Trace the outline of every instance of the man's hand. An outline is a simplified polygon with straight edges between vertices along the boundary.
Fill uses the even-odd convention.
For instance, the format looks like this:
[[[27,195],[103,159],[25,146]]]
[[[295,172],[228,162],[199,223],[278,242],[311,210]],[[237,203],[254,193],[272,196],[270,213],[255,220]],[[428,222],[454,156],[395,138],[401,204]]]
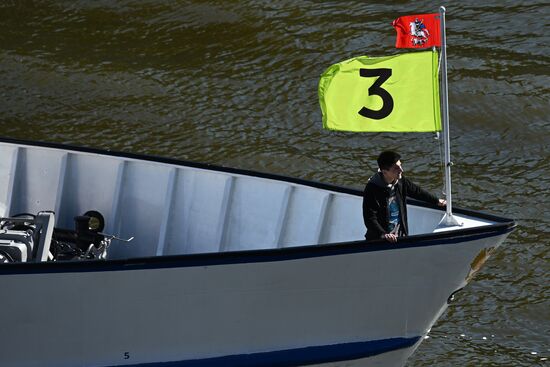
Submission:
[[[437,205],[441,207],[447,206],[446,205],[447,203],[445,199],[439,199]]]
[[[397,241],[398,236],[396,234],[388,233],[390,234],[385,234],[384,233],[383,238],[389,242],[394,243],[398,242]]]

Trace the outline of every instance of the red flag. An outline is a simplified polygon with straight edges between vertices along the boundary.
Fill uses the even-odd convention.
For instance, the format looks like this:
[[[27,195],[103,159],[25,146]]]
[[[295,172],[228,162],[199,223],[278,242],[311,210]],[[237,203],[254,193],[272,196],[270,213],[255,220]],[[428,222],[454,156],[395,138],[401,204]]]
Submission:
[[[434,46],[441,46],[440,25],[440,13],[433,13],[431,14],[410,15],[400,17],[394,20],[392,24],[397,31],[396,48],[426,48]]]

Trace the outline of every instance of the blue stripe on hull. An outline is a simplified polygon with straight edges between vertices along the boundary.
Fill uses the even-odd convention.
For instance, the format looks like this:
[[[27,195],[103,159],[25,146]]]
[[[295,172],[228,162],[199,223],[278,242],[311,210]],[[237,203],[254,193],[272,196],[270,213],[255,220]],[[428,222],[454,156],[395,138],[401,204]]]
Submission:
[[[396,350],[407,348],[413,346],[421,337],[413,337],[411,338],[395,338],[363,342],[359,342],[331,345],[310,347],[277,351],[248,354],[235,355],[202,359],[165,362],[160,362],[125,365],[131,367],[255,367],[259,366],[266,367],[286,367],[317,364],[350,360],[365,358]]]

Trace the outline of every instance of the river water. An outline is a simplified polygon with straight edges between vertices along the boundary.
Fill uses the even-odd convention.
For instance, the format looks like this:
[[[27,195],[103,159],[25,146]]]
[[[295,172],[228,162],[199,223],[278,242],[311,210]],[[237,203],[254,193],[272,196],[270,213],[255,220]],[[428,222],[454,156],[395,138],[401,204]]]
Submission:
[[[375,169],[375,158],[381,149],[399,150],[407,176],[433,192],[442,191],[441,144],[432,134],[358,134],[323,131],[316,89],[320,74],[331,64],[359,55],[380,56],[403,52],[394,48],[395,36],[391,23],[397,16],[438,11],[432,1],[365,2],[361,1],[171,1],[167,0],[29,1],[4,0],[0,2],[0,136],[73,144],[211,163],[269,172],[360,188]],[[464,1],[447,5],[449,88],[454,205],[481,210],[516,219],[519,226],[431,330],[430,335],[409,361],[407,366],[547,366],[550,355],[550,283],[549,275],[550,193],[549,50],[550,7],[546,1]]]

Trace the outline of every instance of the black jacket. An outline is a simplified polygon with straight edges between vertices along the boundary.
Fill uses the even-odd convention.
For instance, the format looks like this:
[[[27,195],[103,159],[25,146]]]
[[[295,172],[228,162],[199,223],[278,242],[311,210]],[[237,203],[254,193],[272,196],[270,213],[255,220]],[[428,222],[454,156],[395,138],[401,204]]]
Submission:
[[[378,172],[370,178],[366,185],[363,196],[363,217],[367,232],[365,235],[366,240],[379,239],[385,234],[390,232],[387,231],[389,223],[389,214],[388,201],[392,187],[385,183],[381,172]],[[403,176],[396,184],[396,196],[400,211],[400,230],[402,235],[408,235],[408,226],[406,206],[406,199],[409,197],[435,204],[437,204],[439,199],[435,196],[421,188]]]

